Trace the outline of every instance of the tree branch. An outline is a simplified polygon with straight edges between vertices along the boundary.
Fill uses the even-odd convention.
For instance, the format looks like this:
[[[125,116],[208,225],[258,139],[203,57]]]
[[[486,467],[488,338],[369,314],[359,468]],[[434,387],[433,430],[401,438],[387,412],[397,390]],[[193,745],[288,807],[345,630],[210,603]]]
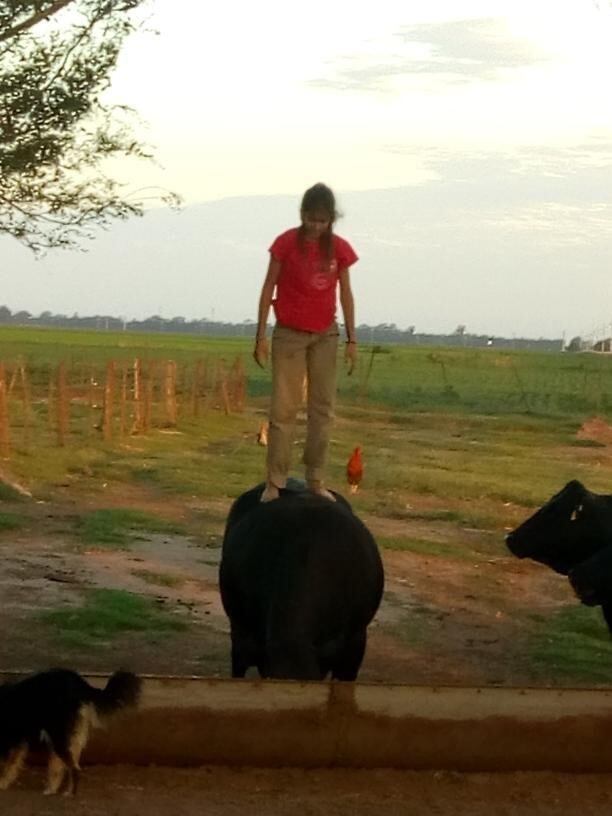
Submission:
[[[73,0],[56,0],[47,9],[36,13],[26,20],[0,34],[0,42],[8,40],[20,33],[31,28],[43,20],[48,18],[56,13],[66,6],[75,1]]]

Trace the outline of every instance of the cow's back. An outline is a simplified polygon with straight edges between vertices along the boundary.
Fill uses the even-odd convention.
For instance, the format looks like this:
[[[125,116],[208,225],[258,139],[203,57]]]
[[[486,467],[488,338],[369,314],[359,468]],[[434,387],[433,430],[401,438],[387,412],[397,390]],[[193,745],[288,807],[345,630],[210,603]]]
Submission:
[[[347,502],[335,502],[303,492],[288,493],[269,503],[252,503],[252,496],[245,494],[238,499],[230,514],[224,539],[220,578],[222,600],[233,630],[248,634],[269,659],[272,652],[285,655],[292,650],[316,652],[316,660],[330,660],[356,632],[363,632],[374,616],[382,596],[384,578],[381,559],[374,539],[363,523],[354,515]],[[277,676],[273,665],[270,674]]]

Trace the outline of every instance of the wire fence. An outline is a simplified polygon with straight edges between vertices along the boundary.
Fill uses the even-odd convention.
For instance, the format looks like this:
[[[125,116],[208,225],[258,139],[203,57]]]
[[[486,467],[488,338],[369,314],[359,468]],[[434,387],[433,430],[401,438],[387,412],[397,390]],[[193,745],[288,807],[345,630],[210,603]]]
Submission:
[[[156,428],[176,428],[182,423],[197,420],[213,409],[228,414],[243,412],[246,402],[247,387],[243,358],[239,355],[230,363],[225,358],[209,356],[191,362],[178,364],[172,359],[109,360],[105,363],[68,365],[65,361],[32,369],[25,361],[0,362],[0,458],[10,459],[14,447],[29,450],[43,440],[63,448],[74,438],[90,434],[110,443],[118,439],[147,433]]]

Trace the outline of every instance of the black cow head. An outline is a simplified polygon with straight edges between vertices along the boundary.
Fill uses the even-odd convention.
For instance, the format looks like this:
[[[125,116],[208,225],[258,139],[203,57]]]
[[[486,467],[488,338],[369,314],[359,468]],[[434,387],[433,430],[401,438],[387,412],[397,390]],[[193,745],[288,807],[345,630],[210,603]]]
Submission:
[[[572,480],[529,518],[506,537],[506,543],[511,552],[519,558],[530,558],[548,566],[557,572],[566,575],[575,567],[612,543],[612,496],[595,494],[589,491],[578,481]]]

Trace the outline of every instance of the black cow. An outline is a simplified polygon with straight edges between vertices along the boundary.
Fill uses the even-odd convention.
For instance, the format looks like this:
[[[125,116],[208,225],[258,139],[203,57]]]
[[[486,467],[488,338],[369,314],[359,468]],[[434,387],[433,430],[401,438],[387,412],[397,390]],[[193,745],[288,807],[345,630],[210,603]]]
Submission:
[[[348,502],[336,493],[336,503],[306,491],[301,483],[292,481],[277,500],[260,503],[263,485],[259,485],[240,496],[231,507],[225,530],[219,576],[222,602],[231,624],[232,658],[232,677],[244,677],[250,666],[256,666],[261,677],[307,680],[322,680],[329,674],[337,680],[355,680],[362,662],[366,645],[366,631],[378,608],[382,595],[384,582],[383,567],[375,541],[366,527],[354,514]]]
[[[607,620],[606,606],[608,602],[612,610],[612,543],[600,550],[592,556],[574,567],[568,575],[571,584],[576,594],[584,604],[590,606],[601,605]]]
[[[601,605],[605,620],[612,634],[612,530],[612,495],[597,494],[587,490],[578,480],[572,480],[529,518],[506,537],[507,546],[513,554],[520,558],[529,558],[548,566],[557,572],[568,577],[579,599],[587,605]]]

